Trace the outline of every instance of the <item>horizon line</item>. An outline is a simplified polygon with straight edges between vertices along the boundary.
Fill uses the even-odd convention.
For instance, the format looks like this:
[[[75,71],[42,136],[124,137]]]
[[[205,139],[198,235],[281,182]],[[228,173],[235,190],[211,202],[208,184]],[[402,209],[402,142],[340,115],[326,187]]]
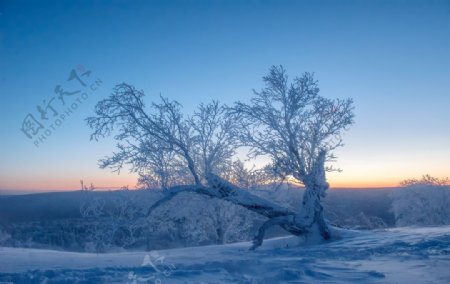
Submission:
[[[14,193],[26,194],[45,193],[69,192],[82,191],[82,188],[72,189],[61,189],[63,188],[57,189],[0,189],[0,195],[14,195]],[[346,186],[330,187],[329,190],[375,190],[392,189],[401,188],[404,186],[399,185],[395,186],[359,186],[361,187],[353,186],[344,187]],[[124,187],[100,187],[98,188],[94,188],[94,191],[101,192],[113,191],[117,191]],[[148,188],[148,189],[133,187],[134,188],[129,187],[128,190],[161,190],[161,188]],[[301,188],[304,186],[299,186],[296,188]]]

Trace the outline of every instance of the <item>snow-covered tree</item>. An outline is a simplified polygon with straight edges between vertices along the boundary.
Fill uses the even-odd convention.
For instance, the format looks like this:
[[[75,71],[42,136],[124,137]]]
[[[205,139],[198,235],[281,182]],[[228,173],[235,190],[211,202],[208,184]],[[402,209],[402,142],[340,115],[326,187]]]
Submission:
[[[200,104],[199,108],[189,120],[192,130],[192,142],[194,159],[199,168],[198,170],[201,174],[203,180],[209,173],[220,174],[229,171],[232,163],[231,159],[235,153],[237,146],[236,140],[233,135],[235,127],[235,123],[230,117],[226,115],[226,108],[217,101],[213,101],[208,104]]]
[[[276,181],[277,177],[274,176],[270,168],[266,167],[261,168],[257,170],[254,165],[252,168],[247,167],[240,159],[236,159],[238,160],[233,161],[227,171],[222,173],[221,175],[224,179],[229,181],[240,188],[247,189],[256,188],[262,185],[267,184],[273,183]]]
[[[4,244],[7,240],[11,238],[11,235],[9,234],[0,227],[0,244],[3,245],[4,245]]]
[[[146,189],[153,188],[158,188],[167,189],[175,185],[188,184],[192,184],[192,178],[188,169],[182,157],[174,151],[161,140],[149,137],[149,140],[140,145],[140,150],[136,152],[136,156],[129,161],[133,164],[133,169],[139,174],[138,183],[141,187]]]
[[[225,108],[216,101],[206,104],[201,104],[196,112],[191,116],[184,117],[180,103],[162,97],[159,103],[152,103],[151,107],[147,110],[144,103],[144,93],[127,84],[123,83],[116,86],[112,94],[107,98],[99,102],[95,108],[95,116],[87,118],[87,123],[93,130],[91,138],[97,140],[116,131],[114,138],[118,141],[117,147],[118,151],[100,161],[100,168],[109,167],[116,171],[120,171],[124,164],[130,164],[133,171],[139,173],[141,184],[149,186],[158,185],[163,188],[183,184],[201,184],[207,172],[221,172],[231,164],[231,159],[237,146],[232,135],[233,123],[230,118],[225,116]],[[190,175],[190,179],[185,177],[187,171]]]
[[[138,203],[136,196],[133,196],[128,188],[124,187],[117,191],[112,192],[106,197],[101,197],[95,194],[93,184],[88,188],[81,182],[83,193],[83,197],[80,206],[80,212],[82,217],[96,224],[91,231],[90,236],[92,247],[95,251],[104,251],[110,248],[117,247],[126,247],[133,244],[136,240],[136,233],[141,230],[143,225],[141,216],[143,209]]]
[[[429,175],[425,175],[420,179],[411,179],[401,182],[402,188],[397,189],[393,194],[392,210],[395,216],[397,226],[429,226],[446,225],[450,224],[450,184],[448,178],[442,179],[432,177]]]
[[[184,245],[198,245],[216,243],[222,244],[232,242],[247,240],[249,239],[250,231],[256,218],[255,214],[248,214],[248,211],[243,208],[232,203],[216,199],[212,199],[186,192],[179,195],[170,202],[158,207],[148,220],[153,235],[158,237],[158,243],[174,243],[178,242]]]
[[[421,179],[416,179],[414,178],[405,180],[400,182],[400,185],[404,187],[422,185],[443,186],[448,185],[446,186],[450,186],[450,182],[449,178],[437,178],[432,176],[428,174],[424,175],[423,175]]]
[[[151,111],[147,113],[142,99],[144,94],[128,84],[118,85],[110,97],[98,103],[96,107],[96,116],[87,119],[88,124],[94,131],[91,137],[95,139],[109,135],[115,128],[119,133],[114,138],[128,145],[119,144],[119,153],[113,155],[109,164],[120,168],[125,162],[136,166],[133,158],[147,152],[144,144],[156,139],[177,155],[185,164],[193,179],[193,186],[175,186],[167,190],[163,198],[148,208],[147,215],[182,192],[193,192],[220,199],[236,204],[269,218],[260,228],[254,240],[254,248],[261,245],[266,229],[277,224],[294,235],[303,235],[317,232],[325,239],[330,238],[330,233],[324,218],[321,201],[328,187],[325,177],[325,162],[334,158],[331,151],[342,145],[341,135],[353,122],[353,111],[352,100],[329,100],[318,95],[319,90],[312,74],[306,73],[289,84],[285,69],[273,66],[264,80],[266,88],[254,95],[249,104],[239,102],[227,111],[216,102],[206,105],[201,105],[198,111],[191,117],[184,118],[179,104],[163,98],[161,103],[153,103]],[[272,162],[266,169],[283,177],[290,177],[306,186],[302,207],[295,212],[255,195],[236,186],[224,179],[224,171],[230,170],[231,159],[237,144],[235,138],[239,140],[240,144],[251,148],[250,155],[254,157],[262,155],[270,157]]]
[[[302,205],[295,216],[285,216],[270,220],[261,228],[260,233],[255,240],[255,246],[261,243],[265,228],[274,225],[287,223],[304,233],[318,229],[323,239],[328,239],[330,234],[323,216],[321,200],[329,186],[325,177],[325,162],[334,158],[332,151],[342,145],[342,134],[353,122],[353,105],[351,99],[341,100],[332,100],[319,96],[318,84],[311,73],[306,73],[289,83],[286,71],[282,66],[273,66],[268,75],[263,78],[266,87],[260,91],[255,91],[250,103],[237,102],[230,112],[240,122],[239,137],[243,145],[251,147],[250,155],[255,157],[263,155],[271,157],[271,165],[275,173],[283,177],[291,176],[306,187]]]
[[[374,229],[386,228],[387,226],[385,222],[379,217],[375,216],[368,216],[363,212],[358,213],[360,214],[356,214],[350,217],[345,220],[343,220],[343,223],[345,223],[344,227],[355,229],[371,230]]]
[[[353,108],[351,99],[343,100],[329,100],[318,95],[319,90],[317,84],[312,75],[307,73],[288,84],[286,72],[282,67],[272,67],[269,76],[263,77],[267,87],[260,92],[256,92],[250,104],[238,103],[228,111],[233,120],[239,122],[236,132],[242,144],[251,147],[253,156],[265,155],[272,159],[271,167],[274,172],[283,177],[291,176],[306,187],[301,208],[296,212],[277,205],[267,200],[244,191],[219,176],[212,174],[207,174],[208,187],[177,187],[149,209],[149,214],[160,205],[168,201],[181,192],[191,191],[217,198],[223,199],[242,206],[264,216],[269,219],[260,227],[254,241],[254,249],[262,243],[265,232],[270,226],[279,225],[292,234],[301,235],[319,233],[322,238],[329,239],[330,233],[324,218],[321,200],[328,187],[325,177],[325,162],[334,158],[332,154],[333,150],[342,145],[342,134],[353,122]]]
[[[102,137],[108,136],[116,131],[115,139],[119,141],[117,147],[120,150],[101,162],[101,167],[112,167],[119,171],[127,163],[132,165],[133,169],[137,171],[141,169],[141,158],[150,160],[149,155],[154,149],[154,143],[157,142],[159,152],[171,152],[180,157],[187,167],[195,184],[200,184],[200,179],[193,160],[191,126],[183,116],[180,103],[161,97],[160,103],[152,103],[150,112],[146,111],[143,99],[144,93],[127,84],[123,83],[116,86],[109,97],[97,103],[95,110],[95,116],[87,118],[87,122],[93,131],[90,138],[97,140]]]

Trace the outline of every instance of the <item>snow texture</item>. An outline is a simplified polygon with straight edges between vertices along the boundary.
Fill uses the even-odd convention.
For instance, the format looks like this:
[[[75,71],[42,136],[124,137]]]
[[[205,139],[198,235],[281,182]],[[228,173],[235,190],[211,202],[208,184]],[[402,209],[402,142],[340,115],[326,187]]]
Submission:
[[[267,240],[258,251],[248,251],[249,243],[241,243],[230,245],[218,245],[146,252],[133,252],[98,254],[68,252],[32,249],[8,248],[0,248],[0,282],[25,283],[180,283],[450,283],[450,226],[427,228],[402,228],[374,231],[359,231],[343,230],[335,231],[333,235],[340,235],[341,239],[316,245],[308,244],[297,237],[287,237]]]

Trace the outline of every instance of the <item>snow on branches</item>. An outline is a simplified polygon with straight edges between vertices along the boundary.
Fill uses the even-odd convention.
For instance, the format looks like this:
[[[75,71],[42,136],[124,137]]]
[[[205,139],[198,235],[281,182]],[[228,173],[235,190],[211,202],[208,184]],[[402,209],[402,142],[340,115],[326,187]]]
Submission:
[[[168,201],[181,192],[192,192],[229,201],[269,218],[260,229],[255,239],[255,247],[261,244],[266,229],[277,224],[293,234],[298,235],[317,232],[324,239],[330,239],[330,234],[323,215],[321,201],[328,187],[324,173],[331,168],[325,168],[325,162],[334,159],[332,151],[342,145],[342,135],[353,123],[353,103],[351,99],[341,100],[332,100],[319,96],[318,84],[311,73],[306,73],[290,82],[283,66],[272,66],[267,76],[263,77],[265,88],[254,94],[249,103],[238,102],[232,107],[226,107],[215,101],[208,104],[201,104],[192,116],[185,116],[179,103],[160,96],[160,102],[153,102],[147,110],[143,101],[144,93],[125,83],[116,86],[110,97],[99,102],[95,109],[95,116],[87,118],[87,123],[94,130],[90,138],[95,139],[115,134],[118,151],[100,161],[100,167],[120,171],[124,164],[130,164],[133,171],[139,173],[141,184],[154,185],[167,189],[165,196],[149,208],[148,215],[158,206]],[[249,187],[251,181],[242,181],[243,177],[250,178],[255,175],[248,173],[240,174],[232,171],[242,166],[233,161],[237,148],[244,146],[250,149],[249,157],[266,156],[272,161],[263,170],[279,177],[292,177],[306,188],[301,209],[294,213],[248,192],[230,183],[234,181]]]
[[[161,96],[159,103],[153,102],[147,112],[143,99],[144,93],[127,84],[123,83],[116,86],[110,97],[99,102],[95,109],[95,116],[87,118],[87,123],[94,131],[90,138],[97,140],[102,137],[108,136],[115,131],[118,151],[100,161],[100,168],[111,168],[119,172],[125,163],[132,165],[132,171],[139,173],[141,185],[159,185],[164,188],[181,184],[201,184],[205,174],[211,171],[217,172],[224,171],[231,165],[231,160],[237,146],[231,131],[235,124],[226,116],[225,107],[214,101],[208,104],[201,104],[191,117],[184,117],[182,107],[178,102],[169,100]]]
[[[293,82],[289,83],[286,71],[282,66],[273,66],[267,76],[262,78],[266,86],[260,91],[254,91],[254,95],[248,103],[237,102],[230,110],[230,114],[234,116],[241,122],[238,129],[238,135],[243,144],[250,147],[252,156],[267,155],[272,158],[272,166],[276,173],[283,176],[292,176],[302,183],[307,182],[307,177],[319,155],[320,151],[326,151],[328,158],[332,158],[331,151],[342,145],[342,134],[353,122],[353,103],[351,99],[341,100],[331,100],[319,96],[318,82],[314,79],[312,73],[305,73],[301,76],[294,78]]]

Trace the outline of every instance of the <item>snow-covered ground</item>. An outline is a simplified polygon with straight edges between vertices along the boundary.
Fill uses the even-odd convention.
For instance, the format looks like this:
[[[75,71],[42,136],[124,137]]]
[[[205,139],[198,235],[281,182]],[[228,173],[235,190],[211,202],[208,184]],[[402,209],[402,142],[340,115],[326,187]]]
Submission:
[[[298,245],[298,238],[290,237],[266,240],[262,247],[253,252],[248,251],[250,243],[242,243],[229,245],[197,247],[146,252],[132,252],[99,254],[77,253],[36,249],[0,248],[0,283],[169,283],[409,283],[450,283],[450,226],[430,228],[402,228],[374,231],[338,231],[342,239],[332,242],[313,245]]]

